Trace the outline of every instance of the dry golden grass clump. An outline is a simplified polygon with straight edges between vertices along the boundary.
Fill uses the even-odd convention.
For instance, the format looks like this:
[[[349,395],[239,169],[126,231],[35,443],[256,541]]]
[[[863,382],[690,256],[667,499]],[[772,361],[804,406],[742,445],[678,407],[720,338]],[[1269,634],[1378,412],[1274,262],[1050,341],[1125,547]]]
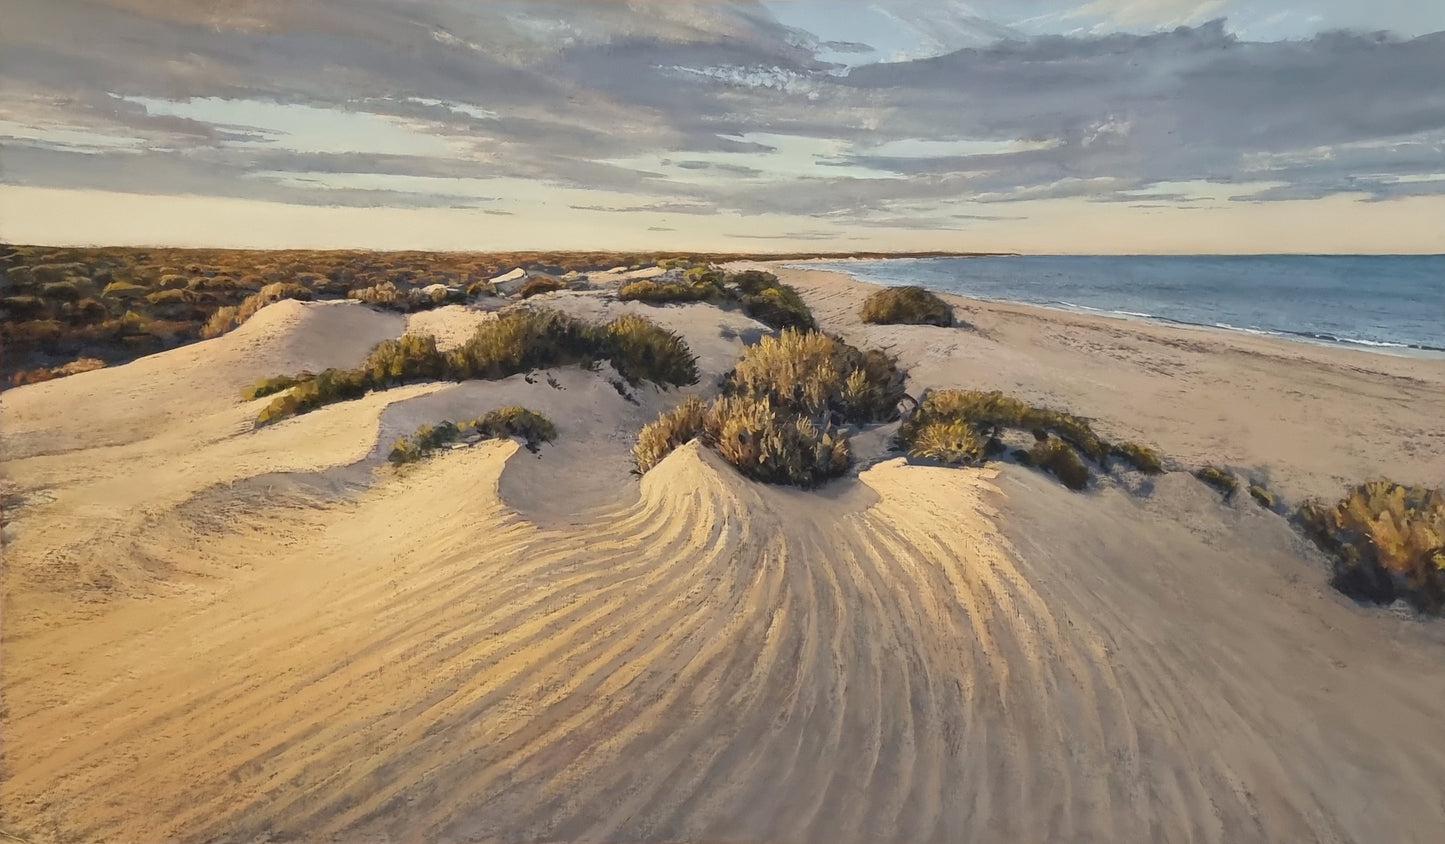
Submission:
[[[1113,445],[1111,453],[1121,459],[1135,469],[1145,474],[1152,475],[1159,474],[1164,471],[1163,459],[1157,451],[1147,446],[1134,442],[1126,442]]]
[[[936,418],[922,421],[910,429],[909,452],[912,457],[936,462],[951,466],[975,465],[984,458],[985,443],[974,426],[956,418]]]
[[[544,415],[519,406],[508,406],[488,413],[469,422],[459,424],[448,421],[420,427],[412,436],[398,438],[387,457],[394,465],[417,462],[439,449],[460,441],[469,443],[506,437],[522,439],[524,446],[535,453],[541,444],[555,441],[557,434],[554,424]]]
[[[1238,487],[1238,482],[1233,474],[1215,466],[1209,465],[1196,470],[1194,474],[1198,479],[1218,490],[1226,500],[1232,499]]]
[[[373,390],[380,390],[406,383],[440,380],[497,380],[538,368],[609,361],[633,386],[648,381],[663,387],[695,384],[698,377],[696,360],[681,337],[639,316],[625,316],[600,327],[548,309],[520,308],[481,324],[471,338],[460,347],[442,354],[432,336],[408,335],[376,345],[359,368],[352,370],[327,370],[313,377],[303,373],[258,416],[261,425],[310,411],[327,404],[358,398]],[[282,379],[271,379],[265,383],[281,383]]]
[[[879,351],[864,352],[821,332],[786,329],[777,337],[765,337],[747,349],[743,358],[725,381],[724,393],[768,400],[777,408],[825,422],[871,423],[896,418],[898,403],[904,395],[904,378],[893,360]]]
[[[1306,533],[1334,559],[1334,586],[1354,598],[1384,604],[1402,598],[1421,611],[1435,615],[1445,614],[1445,490],[1406,486],[1389,481],[1378,481],[1359,485],[1333,507],[1313,498],[1301,506],[1299,516]]]
[[[754,398],[743,396],[725,396],[718,399],[709,410],[705,428],[709,441],[721,456],[749,477],[763,482],[811,488],[845,473],[851,464],[851,451],[847,438],[829,426],[819,426],[810,418],[774,408],[767,398]]]
[[[702,435],[705,429],[709,406],[697,397],[690,397],[672,410],[665,412],[655,421],[644,426],[639,434],[638,441],[633,450],[634,459],[639,473],[646,473],[675,449]]]
[[[920,286],[887,287],[874,293],[866,299],[861,311],[861,320],[866,323],[885,325],[900,324],[950,327],[955,323],[952,309],[940,297]]]
[[[896,407],[903,394],[903,377],[893,360],[879,351],[862,352],[835,338],[818,333],[785,329],[779,337],[766,337],[747,349],[735,370],[724,379],[723,394],[709,405],[692,398],[642,429],[633,454],[639,471],[647,472],[675,448],[697,437],[746,475],[760,481],[810,488],[845,473],[853,461],[849,443],[837,426],[885,421],[896,416]]]
[[[708,405],[693,397],[643,428],[633,452],[639,473],[645,473],[680,446],[698,437],[746,476],[763,482],[811,488],[846,472],[852,461],[848,440],[840,432],[816,425],[811,419],[773,407],[769,399],[724,395]]]

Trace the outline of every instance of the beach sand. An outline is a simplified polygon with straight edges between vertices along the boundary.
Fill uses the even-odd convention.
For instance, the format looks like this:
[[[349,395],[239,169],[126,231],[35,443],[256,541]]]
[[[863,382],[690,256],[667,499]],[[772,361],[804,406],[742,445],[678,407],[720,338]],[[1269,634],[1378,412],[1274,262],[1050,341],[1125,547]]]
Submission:
[[[701,383],[684,391],[617,390],[611,373],[561,368],[542,378],[396,388],[255,431],[240,388],[275,373],[353,364],[407,321],[350,304],[277,303],[231,334],[128,364],[0,393],[5,512],[1,832],[22,841],[1399,841],[1435,842],[1445,825],[1444,630],[1401,611],[1357,606],[1328,587],[1328,564],[1280,518],[1241,496],[1229,503],[1182,470],[1133,491],[1111,480],[1082,495],[1019,466],[956,470],[908,465],[886,453],[882,433],[860,438],[861,472],[812,493],[750,483],[697,443],[681,448],[640,480],[627,472],[634,431],[687,394],[707,395],[762,326],[703,304],[656,308],[564,292],[536,300],[592,319],[640,311],[681,333],[700,357]],[[993,387],[1095,418],[1102,434],[1155,444],[1182,468],[1210,461],[1265,480],[1292,502],[1379,474],[1438,485],[1445,479],[1445,363],[955,299],[970,328],[861,326],[855,313],[870,288],[833,274],[784,269],[829,330],[899,355],[914,396],[926,387]],[[390,441],[422,424],[520,402],[555,419],[560,440],[533,456],[508,441],[448,452],[400,473],[384,464]],[[456,343],[483,315],[448,308],[413,321]]]

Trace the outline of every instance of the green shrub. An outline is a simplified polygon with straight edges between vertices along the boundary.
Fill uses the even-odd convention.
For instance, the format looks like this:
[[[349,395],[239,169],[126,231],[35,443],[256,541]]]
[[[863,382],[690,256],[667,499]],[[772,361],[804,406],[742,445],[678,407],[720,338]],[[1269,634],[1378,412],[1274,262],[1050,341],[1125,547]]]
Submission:
[[[1299,517],[1307,535],[1334,560],[1333,586],[1354,598],[1385,604],[1402,597],[1420,611],[1436,615],[1445,614],[1445,490],[1403,486],[1387,480],[1362,484],[1333,506],[1312,498],[1300,508]]]
[[[813,315],[797,292],[789,286],[781,285],[764,289],[756,294],[743,293],[740,298],[745,313],[750,317],[777,330],[792,328],[798,330],[812,330],[817,327]]]
[[[636,315],[625,315],[607,324],[605,355],[624,378],[634,387],[646,380],[661,385],[690,385],[698,382],[697,359],[680,336]]]
[[[643,427],[633,450],[633,455],[639,473],[645,473],[660,462],[675,449],[700,436],[704,433],[709,407],[696,397],[688,399],[672,410],[664,413],[655,421]]]
[[[1088,484],[1091,474],[1072,446],[1058,438],[1050,437],[1036,442],[1030,453],[1032,464],[1056,476],[1069,489],[1077,491],[1084,489]]]
[[[539,444],[553,442],[558,435],[553,423],[543,415],[520,406],[508,406],[490,412],[468,424],[485,438],[519,437],[524,440],[527,447],[535,452]]]
[[[952,309],[941,298],[920,286],[883,288],[866,298],[861,313],[862,322],[876,324],[901,324],[949,327],[954,324]]]
[[[533,296],[565,289],[566,285],[561,281],[548,277],[538,277],[530,279],[521,285],[517,292],[522,299],[527,299]]]
[[[675,283],[661,283],[650,280],[640,280],[624,284],[618,291],[618,299],[625,301],[639,301],[652,304],[679,302],[685,303],[710,300],[718,295],[718,289],[710,286]]]
[[[864,353],[840,340],[815,331],[785,330],[777,337],[765,337],[745,350],[743,359],[725,381],[724,392],[728,394],[768,400],[770,405],[826,423],[835,415],[844,421],[861,423],[888,420],[896,416],[896,408],[904,389],[903,377],[890,358],[879,352]]]
[[[1198,479],[1218,490],[1227,501],[1232,498],[1239,484],[1233,474],[1211,465],[1196,470],[1194,474]]]
[[[1137,470],[1150,475],[1159,474],[1164,471],[1162,458],[1156,450],[1135,442],[1127,442],[1113,445],[1112,453],[1120,458]]]
[[[250,387],[242,391],[243,398],[247,400],[253,400],[285,391],[301,383],[307,376],[295,378],[288,376],[278,376],[260,380]]]
[[[446,364],[433,336],[408,334],[397,340],[385,340],[378,344],[368,355],[361,367],[369,386],[374,389],[381,389],[412,381],[439,380],[446,374]]]
[[[1255,483],[1251,483],[1248,490],[1250,495],[1260,507],[1270,510],[1274,510],[1276,503],[1276,497],[1268,488],[1261,484]]]
[[[696,359],[680,337],[639,316],[625,316],[599,327],[548,309],[521,308],[483,323],[462,347],[441,354],[433,337],[410,335],[377,344],[357,370],[329,370],[307,380],[271,404],[257,420],[261,424],[306,412],[328,403],[361,397],[368,391],[385,389],[403,383],[447,378],[455,380],[497,380],[535,369],[608,360],[634,386],[648,380],[662,387],[697,383]]]

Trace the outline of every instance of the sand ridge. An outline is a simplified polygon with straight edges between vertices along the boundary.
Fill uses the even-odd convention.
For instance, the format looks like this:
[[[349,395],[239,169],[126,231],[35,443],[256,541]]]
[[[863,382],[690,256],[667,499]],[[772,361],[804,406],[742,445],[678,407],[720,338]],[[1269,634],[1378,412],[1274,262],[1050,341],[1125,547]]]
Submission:
[[[1169,474],[1141,496],[1110,487],[1079,496],[1027,470],[945,470],[887,460],[814,493],[749,483],[697,443],[681,448],[639,481],[625,474],[626,432],[680,396],[642,389],[627,401],[602,373],[560,368],[546,379],[402,387],[251,432],[237,389],[281,366],[352,365],[366,350],[353,324],[364,308],[296,303],[256,316],[261,347],[241,354],[224,337],[122,367],[8,391],[0,408],[7,483],[32,495],[5,528],[3,665],[4,729],[0,830],[27,841],[1269,841],[1430,841],[1444,824],[1445,743],[1437,730],[1445,636],[1432,626],[1352,604],[1326,587],[1323,563],[1277,518],[1244,501],[1229,505],[1184,473]],[[445,453],[400,473],[380,465],[390,437],[441,417],[460,418],[515,402],[555,415],[561,440],[534,457],[508,441]],[[757,324],[701,305],[643,310],[678,331],[701,353],[705,395]],[[977,341],[928,329],[890,329],[901,351],[944,355]],[[42,409],[64,412],[84,387],[91,424],[43,436]],[[543,298],[592,319],[632,307],[572,293]],[[309,331],[337,344],[280,360],[263,350],[301,348]],[[180,372],[141,414],[136,396],[167,371]],[[110,419],[141,420],[120,444],[107,438]],[[380,314],[376,333],[401,332],[400,320]],[[934,370],[965,384],[974,371]]]

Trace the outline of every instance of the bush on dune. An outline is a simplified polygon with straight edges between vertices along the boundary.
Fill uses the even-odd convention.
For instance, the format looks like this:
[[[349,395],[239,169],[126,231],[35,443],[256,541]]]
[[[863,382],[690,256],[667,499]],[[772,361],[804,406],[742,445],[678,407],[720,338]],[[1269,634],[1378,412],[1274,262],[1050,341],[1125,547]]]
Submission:
[[[618,297],[625,301],[642,301],[650,304],[681,303],[702,301],[737,304],[750,317],[776,330],[788,329],[811,330],[816,328],[815,319],[795,289],[781,283],[773,273],[753,270],[730,274],[709,266],[694,266],[684,270],[681,281],[642,280],[629,283],[619,288]]]
[[[721,456],[747,476],[763,482],[811,488],[846,472],[851,463],[851,451],[847,438],[829,429],[817,425],[807,417],[775,409],[766,397],[724,396],[716,401],[707,414],[705,429],[708,439]]]
[[[296,377],[286,376],[278,376],[270,378],[264,378],[242,392],[243,398],[249,401],[279,393],[298,385],[311,377],[308,373]]]
[[[1060,439],[1053,437],[1047,437],[1038,441],[1029,452],[1031,464],[1051,473],[1070,489],[1077,491],[1085,489],[1091,477],[1091,473],[1074,448]]]
[[[1334,560],[1333,586],[1353,598],[1386,604],[1402,597],[1419,611],[1435,615],[1445,614],[1445,490],[1408,487],[1387,480],[1361,484],[1333,506],[1312,498],[1300,508],[1299,519],[1307,535]]]
[[[1238,482],[1232,474],[1216,466],[1208,465],[1195,470],[1194,475],[1200,480],[1219,491],[1227,501],[1231,499],[1237,490]]]
[[[1164,469],[1162,457],[1157,451],[1147,446],[1134,442],[1116,443],[1112,448],[1112,454],[1119,457],[1132,467],[1141,472],[1152,475],[1162,473]]]
[[[247,298],[238,306],[226,306],[219,309],[208,319],[201,329],[201,338],[208,339],[218,337],[243,324],[264,307],[286,299],[309,301],[314,298],[313,291],[302,285],[293,283],[277,282],[265,286]]]
[[[747,349],[743,358],[724,383],[724,394],[768,400],[773,406],[826,423],[832,421],[863,423],[894,419],[904,392],[903,376],[889,357],[877,351],[864,352],[821,332],[786,329],[777,337],[765,337]]]
[[[714,300],[719,294],[719,289],[708,285],[696,285],[648,280],[640,280],[625,284],[618,289],[618,298],[623,301],[638,301],[651,304],[684,303]]]
[[[848,439],[836,426],[845,423],[864,424],[892,419],[903,393],[903,377],[893,360],[879,351],[862,352],[837,339],[815,332],[789,330],[747,348],[736,369],[724,379],[721,396],[708,405],[694,397],[642,429],[633,454],[639,471],[645,473],[678,446],[698,437],[746,476],[763,482],[811,488],[845,473],[853,461]]]
[[[885,325],[901,324],[949,327],[955,323],[952,310],[941,298],[920,286],[885,288],[874,293],[865,300],[861,313],[861,320],[866,323]]]
[[[644,426],[633,449],[634,459],[639,473],[646,473],[675,449],[704,434],[709,405],[692,396],[670,411],[664,412],[657,420]]]
[[[900,437],[906,446],[912,439],[914,430],[925,422],[938,419],[954,419],[973,426],[986,440],[1004,429],[1039,431],[1055,435],[1098,463],[1103,463],[1110,451],[1110,445],[1097,435],[1086,420],[1065,412],[1031,406],[1020,400],[996,391],[945,390],[928,393],[900,430]]]
[[[536,451],[541,444],[553,442],[558,434],[550,419],[541,414],[519,406],[507,406],[487,413],[469,422],[459,424],[448,421],[422,426],[411,436],[398,438],[387,457],[393,464],[401,464],[417,462],[443,447],[465,439],[499,439],[507,437],[520,438],[529,450]]]
[[[257,419],[261,425],[312,410],[322,405],[360,397],[370,390],[380,390],[407,383],[440,380],[497,380],[541,368],[608,361],[634,386],[648,381],[663,387],[688,385],[698,381],[696,359],[679,336],[639,316],[625,316],[600,327],[551,310],[522,308],[482,323],[464,345],[442,354],[432,336],[408,335],[376,345],[358,370],[329,370],[311,378],[299,378],[290,392],[277,398]]]

